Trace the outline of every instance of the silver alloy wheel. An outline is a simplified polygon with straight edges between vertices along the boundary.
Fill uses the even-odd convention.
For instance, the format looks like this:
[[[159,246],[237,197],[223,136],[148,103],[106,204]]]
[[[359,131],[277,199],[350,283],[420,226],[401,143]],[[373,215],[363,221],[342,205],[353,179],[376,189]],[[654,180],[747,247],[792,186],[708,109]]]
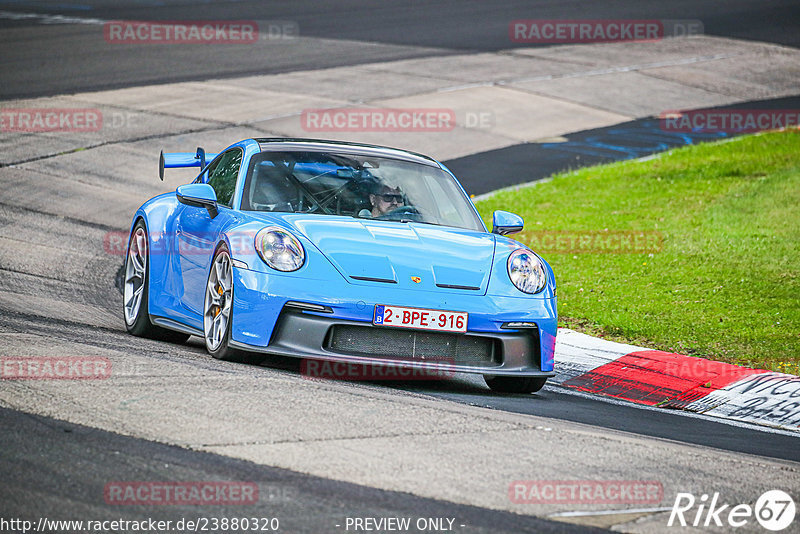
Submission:
[[[232,303],[232,272],[230,256],[227,251],[223,250],[218,253],[213,262],[207,285],[204,306],[204,336],[208,350],[212,352],[217,350],[221,345],[227,333]]]
[[[132,237],[126,261],[124,291],[124,314],[127,325],[131,326],[136,322],[141,306],[145,283],[147,260],[147,237],[144,228],[137,227]]]

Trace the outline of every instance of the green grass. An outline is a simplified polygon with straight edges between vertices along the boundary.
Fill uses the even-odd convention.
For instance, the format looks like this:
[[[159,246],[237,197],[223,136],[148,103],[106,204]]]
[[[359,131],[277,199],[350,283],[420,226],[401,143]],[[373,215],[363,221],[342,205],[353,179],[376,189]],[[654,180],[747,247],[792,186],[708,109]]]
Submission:
[[[502,191],[476,204],[489,226],[493,209],[504,209],[522,215],[527,229],[515,238],[526,244],[543,243],[540,232],[565,231],[575,234],[609,231],[660,233],[661,244],[651,253],[566,252],[539,250],[555,271],[558,287],[560,325],[611,339],[669,351],[799,375],[800,356],[800,134],[794,131],[742,137],[726,142],[702,144],[672,151],[647,161],[629,161],[583,169],[554,176],[550,181],[514,191]]]

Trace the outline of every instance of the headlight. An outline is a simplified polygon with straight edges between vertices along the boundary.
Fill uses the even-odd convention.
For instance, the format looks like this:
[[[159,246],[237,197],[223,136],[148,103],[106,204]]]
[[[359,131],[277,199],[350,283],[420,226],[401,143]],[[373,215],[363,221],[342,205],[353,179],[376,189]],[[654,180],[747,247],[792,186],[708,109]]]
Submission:
[[[530,294],[537,293],[545,288],[546,280],[546,274],[543,262],[536,254],[529,250],[523,249],[518,249],[511,253],[508,259],[507,266],[509,276],[512,282],[519,290]]]
[[[255,238],[255,248],[263,260],[271,267],[277,270],[285,272],[294,271],[303,266],[305,258],[305,253],[301,244],[291,233],[277,226],[270,226],[259,231]]]

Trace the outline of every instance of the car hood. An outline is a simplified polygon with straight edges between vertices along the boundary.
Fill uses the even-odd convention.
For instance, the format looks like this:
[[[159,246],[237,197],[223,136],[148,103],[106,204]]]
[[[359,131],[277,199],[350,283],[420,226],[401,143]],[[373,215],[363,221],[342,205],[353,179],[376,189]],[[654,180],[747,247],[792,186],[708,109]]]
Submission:
[[[395,284],[400,287],[426,290],[457,291],[486,294],[494,255],[495,241],[493,234],[419,223],[407,223],[338,217],[326,217],[298,214],[288,214],[281,217],[288,225],[311,241],[331,262],[349,283],[373,285]]]

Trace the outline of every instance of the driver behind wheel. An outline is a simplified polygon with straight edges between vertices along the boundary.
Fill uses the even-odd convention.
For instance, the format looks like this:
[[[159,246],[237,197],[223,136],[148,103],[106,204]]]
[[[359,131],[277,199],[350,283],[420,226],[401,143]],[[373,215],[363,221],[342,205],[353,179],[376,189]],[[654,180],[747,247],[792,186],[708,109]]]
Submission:
[[[403,194],[399,187],[392,188],[384,184],[377,184],[372,193],[368,194],[371,206],[371,210],[363,209],[358,214],[359,217],[379,217],[399,208],[405,204]]]

